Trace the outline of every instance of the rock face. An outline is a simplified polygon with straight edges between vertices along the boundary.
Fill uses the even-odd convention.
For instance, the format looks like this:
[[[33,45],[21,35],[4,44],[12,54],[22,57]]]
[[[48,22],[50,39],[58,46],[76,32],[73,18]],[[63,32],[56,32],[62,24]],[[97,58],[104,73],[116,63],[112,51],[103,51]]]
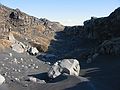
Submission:
[[[56,32],[64,30],[64,26],[57,22],[52,22],[46,19],[39,19],[35,17],[27,15],[27,14],[22,12],[18,9],[12,9],[5,6],[1,4],[0,5],[0,39],[4,39],[3,38],[7,40],[9,38],[9,40],[13,43],[15,43],[15,41],[13,37],[14,35],[15,38],[16,40],[22,42],[22,43],[26,43],[26,45],[30,43],[28,42],[37,43],[37,47],[36,47],[40,52],[44,52],[47,51],[49,45],[51,40],[54,39],[55,32]],[[11,35],[10,38],[8,34],[10,32],[14,32],[13,35],[13,36]],[[33,47],[35,47],[34,45]]]
[[[51,78],[55,78],[62,74],[62,73],[66,73],[70,75],[79,76],[80,68],[79,62],[75,59],[64,59],[62,60],[57,62],[52,66],[48,72],[48,76]]]
[[[83,37],[84,27],[82,26],[75,26],[69,27],[71,26],[66,26],[64,30],[65,35],[74,37],[79,36],[79,37]]]
[[[84,22],[84,28],[86,32],[87,36],[87,37],[95,39],[98,39],[100,41],[107,40],[113,38],[119,37],[120,35],[119,29],[120,27],[120,7],[118,8],[107,17],[99,18],[92,17],[91,20],[88,20]]]
[[[105,40],[98,48],[98,52],[102,54],[115,55],[120,55],[120,38],[116,38],[116,39],[109,40]]]
[[[0,74],[0,86],[4,81],[5,83],[5,78]]]

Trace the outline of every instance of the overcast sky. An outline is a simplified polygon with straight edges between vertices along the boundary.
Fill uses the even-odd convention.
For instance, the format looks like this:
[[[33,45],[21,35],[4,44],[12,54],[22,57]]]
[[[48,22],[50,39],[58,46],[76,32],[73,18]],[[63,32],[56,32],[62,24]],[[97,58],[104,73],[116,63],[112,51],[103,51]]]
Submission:
[[[9,7],[14,8],[18,8],[22,11],[33,16],[35,16],[39,18],[46,18],[52,21],[57,21],[64,25],[80,25],[84,23],[82,22],[90,18],[91,16],[100,17],[107,16],[115,9],[120,6],[120,0],[0,0],[0,3]]]

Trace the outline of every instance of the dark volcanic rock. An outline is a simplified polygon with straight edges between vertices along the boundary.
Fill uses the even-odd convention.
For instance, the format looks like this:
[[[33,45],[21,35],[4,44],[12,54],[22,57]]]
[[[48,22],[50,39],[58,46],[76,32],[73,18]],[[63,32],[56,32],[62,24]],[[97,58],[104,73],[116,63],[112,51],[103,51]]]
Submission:
[[[120,24],[120,8],[118,8],[107,17],[100,18],[96,18],[92,17],[91,20],[88,20],[84,22],[84,27],[88,37],[90,38],[97,39],[101,41],[106,40],[113,38],[119,37],[120,35],[120,30],[119,32]]]
[[[66,26],[64,30],[65,35],[73,37],[80,36],[78,37],[83,37],[84,27],[82,26],[75,26],[69,27],[71,26]]]
[[[120,55],[120,38],[116,38],[116,39],[109,40],[105,40],[100,46],[99,44],[98,51],[98,52],[102,54],[115,55]]]

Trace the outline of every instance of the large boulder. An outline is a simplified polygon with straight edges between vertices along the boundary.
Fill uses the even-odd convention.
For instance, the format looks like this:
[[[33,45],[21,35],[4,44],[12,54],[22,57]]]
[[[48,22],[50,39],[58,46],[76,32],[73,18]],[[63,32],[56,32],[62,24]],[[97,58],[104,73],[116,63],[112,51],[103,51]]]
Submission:
[[[5,78],[0,74],[0,86],[4,81],[5,83]]]
[[[71,75],[78,76],[79,76],[80,69],[80,65],[78,61],[75,59],[64,59],[59,61],[58,61],[52,66],[51,67],[49,71],[48,72],[48,77],[51,78],[55,78],[64,73]]]

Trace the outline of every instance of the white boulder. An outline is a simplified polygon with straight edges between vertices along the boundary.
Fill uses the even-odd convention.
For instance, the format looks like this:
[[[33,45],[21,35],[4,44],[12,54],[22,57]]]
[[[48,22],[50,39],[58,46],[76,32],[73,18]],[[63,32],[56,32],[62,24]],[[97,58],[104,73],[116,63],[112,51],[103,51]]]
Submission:
[[[4,81],[5,83],[5,78],[0,74],[0,84],[1,86]]]
[[[57,62],[52,66],[51,67],[48,72],[48,76],[51,78],[55,78],[63,73],[66,73],[70,75],[79,76],[80,68],[79,62],[75,59],[64,59],[62,60]]]
[[[35,55],[39,53],[39,52],[36,47],[31,47],[28,51],[31,55]]]

